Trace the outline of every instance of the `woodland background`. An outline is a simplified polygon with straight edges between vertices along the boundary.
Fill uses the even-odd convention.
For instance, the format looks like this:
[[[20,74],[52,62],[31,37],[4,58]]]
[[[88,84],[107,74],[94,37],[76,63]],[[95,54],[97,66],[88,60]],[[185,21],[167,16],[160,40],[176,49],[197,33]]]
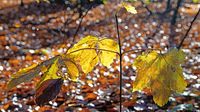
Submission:
[[[56,111],[80,111],[84,112],[95,111],[117,111],[119,108],[119,81],[118,77],[119,61],[115,61],[109,69],[100,65],[95,68],[92,73],[86,75],[82,75],[77,83],[65,81],[61,91],[57,98],[41,108],[34,103],[35,86],[35,82],[39,80],[39,76],[30,82],[19,85],[11,90],[6,91],[6,85],[10,78],[11,74],[15,73],[21,68],[26,67],[34,63],[43,61],[60,53],[65,52],[67,47],[69,47],[75,34],[80,21],[80,16],[84,15],[90,6],[89,3],[82,4],[81,9],[79,5],[73,5],[77,2],[70,2],[66,4],[60,3],[48,3],[44,2],[38,3],[32,0],[24,0],[24,4],[20,6],[20,0],[0,0],[0,111],[4,112],[9,110],[12,111],[43,111],[47,112]],[[178,44],[186,32],[192,20],[200,7],[200,3],[194,3],[189,0],[183,0],[176,19],[175,28],[172,36],[170,29],[173,11],[166,11],[166,4],[167,0],[154,0],[150,3],[146,4],[139,1],[132,3],[138,12],[137,14],[129,14],[123,10],[119,17],[119,24],[120,34],[123,42],[122,46],[123,50],[128,50],[138,48],[159,48],[166,50],[170,37],[174,37],[174,42]],[[152,97],[147,91],[143,92],[131,92],[132,88],[132,83],[135,78],[135,71],[131,65],[136,56],[142,52],[128,54],[124,56],[123,67],[123,99],[124,111],[161,111],[165,110],[172,111],[200,111],[200,53],[200,17],[198,17],[191,30],[182,47],[187,56],[187,58],[183,66],[184,70],[184,76],[187,81],[188,85],[185,91],[181,94],[173,94],[170,98],[168,103],[163,107],[159,107],[153,102]],[[114,13],[117,7],[117,0],[109,0],[104,5],[96,2],[83,19],[81,26],[76,36],[76,43],[81,38],[88,35],[93,35],[101,37],[105,37],[116,38],[116,27]],[[171,4],[172,8],[176,8],[176,4],[177,0],[173,0]]]

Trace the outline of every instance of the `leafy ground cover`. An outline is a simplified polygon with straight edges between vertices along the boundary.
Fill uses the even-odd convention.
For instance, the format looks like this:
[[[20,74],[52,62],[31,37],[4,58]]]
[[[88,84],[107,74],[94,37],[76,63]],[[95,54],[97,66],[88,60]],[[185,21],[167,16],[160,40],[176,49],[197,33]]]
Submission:
[[[21,68],[40,62],[61,53],[65,52],[72,42],[73,37],[80,21],[79,14],[75,8],[66,8],[65,6],[57,4],[50,4],[43,2],[39,4],[30,0],[25,0],[25,5],[21,7],[18,1],[5,1],[0,1],[0,107],[1,111],[61,111],[65,110],[72,111],[115,111],[119,110],[119,80],[118,76],[119,72],[119,60],[115,60],[111,67],[107,68],[100,64],[95,70],[87,75],[82,75],[77,83],[65,81],[61,91],[56,99],[51,101],[47,105],[40,107],[35,104],[34,100],[36,81],[40,81],[38,77],[27,83],[22,84],[8,91],[7,92],[6,85],[10,78],[10,76]],[[164,110],[175,111],[181,110],[186,111],[198,111],[200,100],[200,75],[200,50],[199,52],[200,44],[200,20],[199,16],[182,47],[187,56],[187,59],[183,65],[184,77],[188,84],[186,90],[181,94],[173,94],[170,98],[169,102],[163,107],[160,107],[153,103],[152,97],[147,90],[144,92],[132,92],[132,84],[136,77],[135,70],[132,66],[133,60],[142,52],[137,52],[134,54],[126,54],[123,59],[123,99],[124,111],[160,111]],[[138,13],[134,15],[128,13],[124,11],[119,15],[119,24],[120,34],[123,42],[122,46],[123,50],[128,50],[137,48],[141,48],[145,49],[150,48],[161,48],[164,52],[168,44],[169,36],[170,19],[171,14],[167,13],[165,16],[157,14],[149,15],[149,12],[144,8],[140,2],[136,2],[132,4],[136,7]],[[101,37],[109,37],[116,40],[116,30],[115,19],[113,13],[117,8],[117,2],[113,0],[92,8],[84,18],[80,30],[76,36],[76,42],[88,35],[93,35]],[[188,28],[190,22],[198,10],[199,4],[193,4],[185,3],[179,10],[180,14],[177,20],[175,32],[175,43],[178,44]],[[147,5],[154,12],[159,11],[161,12],[165,10],[165,2],[158,2]]]

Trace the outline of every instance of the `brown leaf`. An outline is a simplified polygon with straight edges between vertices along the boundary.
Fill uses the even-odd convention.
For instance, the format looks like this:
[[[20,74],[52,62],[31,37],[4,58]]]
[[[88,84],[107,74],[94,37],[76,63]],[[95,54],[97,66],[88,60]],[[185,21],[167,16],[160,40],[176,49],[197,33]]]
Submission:
[[[63,84],[63,79],[59,78],[61,79],[49,79],[43,82],[37,90],[36,89],[35,101],[37,105],[41,106],[48,102],[49,101],[53,100],[58,94],[59,93],[61,89],[61,85]]]
[[[126,101],[121,104],[125,107],[129,107],[133,106],[136,102],[137,101]]]
[[[85,99],[86,100],[95,100],[97,97],[97,95],[93,93],[87,93]]]
[[[11,66],[18,66],[20,64],[20,60],[16,59],[11,59],[7,62],[9,62]]]

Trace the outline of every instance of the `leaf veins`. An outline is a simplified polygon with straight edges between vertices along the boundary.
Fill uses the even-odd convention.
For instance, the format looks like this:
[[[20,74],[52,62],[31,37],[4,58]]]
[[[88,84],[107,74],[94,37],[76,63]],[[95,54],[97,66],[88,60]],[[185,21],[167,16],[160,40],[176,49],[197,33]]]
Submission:
[[[182,50],[180,50],[173,48],[166,53],[164,54],[160,54],[155,51],[153,51],[149,53],[144,53],[136,58],[134,63],[133,65],[137,68],[136,72],[137,74],[135,82],[133,84],[133,90],[142,90],[148,87],[151,91],[153,96],[153,101],[160,106],[162,106],[167,103],[169,96],[174,92],[181,92],[186,88],[187,84],[182,74],[183,72],[181,65],[184,62],[185,56]]]

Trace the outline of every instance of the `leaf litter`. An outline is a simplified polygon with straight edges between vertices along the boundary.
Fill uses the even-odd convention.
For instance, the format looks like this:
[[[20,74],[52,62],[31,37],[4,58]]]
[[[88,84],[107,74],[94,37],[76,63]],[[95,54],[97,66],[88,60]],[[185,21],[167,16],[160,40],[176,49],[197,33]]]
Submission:
[[[55,100],[51,101],[46,105],[42,107],[38,107],[33,101],[33,97],[35,93],[34,87],[36,86],[34,82],[39,80],[36,78],[29,82],[18,86],[8,92],[6,91],[6,84],[12,73],[23,67],[27,67],[32,64],[40,62],[56,55],[61,52],[65,52],[67,50],[62,46],[66,46],[71,42],[71,38],[77,25],[76,22],[73,22],[63,28],[59,28],[63,25],[63,19],[70,17],[69,19],[76,19],[77,15],[79,15],[71,10],[65,12],[64,7],[56,6],[55,4],[54,10],[49,4],[43,3],[38,4],[30,2],[28,2],[24,7],[14,6],[7,8],[1,8],[0,15],[2,15],[0,19],[0,59],[0,81],[0,107],[1,111],[13,110],[18,111],[42,111],[49,110],[92,111],[102,111],[117,110],[119,107],[118,103],[119,99],[118,80],[117,76],[118,72],[119,61],[117,59],[111,66],[115,68],[107,68],[101,65],[95,68],[95,71],[86,76],[82,75],[79,79],[78,83],[74,83],[69,81],[65,81],[61,91]],[[144,92],[137,92],[131,93],[131,85],[136,76],[134,68],[131,67],[131,64],[135,58],[135,55],[127,54],[129,61],[124,61],[123,88],[124,93],[123,97],[124,103],[124,110],[145,111],[149,110],[154,111],[166,110],[173,111],[189,110],[194,111],[199,109],[199,88],[198,84],[200,83],[199,72],[200,67],[199,52],[198,50],[200,46],[199,41],[199,20],[198,20],[191,31],[188,40],[184,43],[183,50],[187,56],[187,61],[183,66],[184,76],[188,84],[188,86],[182,94],[174,94],[170,96],[169,101],[163,108],[159,107],[153,103],[152,96],[147,94],[148,90]],[[147,11],[141,7],[139,3],[134,4],[139,14],[133,15],[124,13],[120,17],[120,24],[121,36],[123,39],[123,50],[126,50],[138,48],[146,48],[147,45],[151,48],[162,48],[166,47],[169,38],[167,28],[169,27],[169,23],[165,21],[162,25],[160,31],[153,37],[150,36],[158,25],[158,19],[152,18],[146,19]],[[76,41],[87,35],[96,35],[102,37],[111,37],[115,38],[116,33],[114,19],[110,16],[115,9],[115,3],[108,2],[106,5],[100,5],[91,10],[85,18],[81,29],[76,39]],[[176,42],[178,43],[180,38],[187,29],[187,25],[193,17],[184,12],[181,15],[180,21],[178,21],[177,28]],[[151,7],[159,8],[160,7],[152,5]],[[56,28],[62,31],[63,32],[57,32]],[[19,17],[15,15],[19,13]],[[32,56],[31,60],[28,56]],[[44,14],[46,16],[40,16]]]

